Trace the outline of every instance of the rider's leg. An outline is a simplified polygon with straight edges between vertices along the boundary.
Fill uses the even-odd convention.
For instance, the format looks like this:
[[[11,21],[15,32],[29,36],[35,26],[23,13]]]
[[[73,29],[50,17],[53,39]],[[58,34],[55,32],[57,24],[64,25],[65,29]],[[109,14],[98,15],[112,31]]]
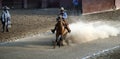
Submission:
[[[66,28],[70,34],[71,31],[68,25],[66,25]]]
[[[65,28],[68,30],[69,34],[71,31],[69,27],[67,22],[64,20],[63,20],[65,24]]]
[[[10,19],[7,19],[6,26],[6,32],[9,32],[8,27],[9,23],[8,25],[8,20]]]
[[[2,32],[4,32],[5,28],[5,22],[2,22]]]
[[[8,23],[6,26],[6,32],[9,32],[8,27]]]

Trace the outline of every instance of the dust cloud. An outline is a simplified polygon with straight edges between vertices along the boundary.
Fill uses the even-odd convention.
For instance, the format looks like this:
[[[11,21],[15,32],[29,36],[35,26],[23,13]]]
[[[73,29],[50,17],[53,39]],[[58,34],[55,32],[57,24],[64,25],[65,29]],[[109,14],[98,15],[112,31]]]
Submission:
[[[111,36],[117,36],[118,35],[120,31],[119,30],[120,28],[116,27],[117,26],[113,26],[109,24],[104,21],[92,21],[88,22],[82,21],[79,21],[75,22],[69,25],[70,29],[71,29],[71,33],[68,34],[66,39],[71,40],[69,41],[76,44],[77,42],[78,44],[81,43],[89,42],[95,40],[99,39],[103,39],[104,41],[105,38],[109,38]],[[40,41],[45,42],[42,44],[46,44],[47,41],[47,43],[52,41],[55,40],[55,34],[51,33],[50,30],[49,31],[45,33],[41,33],[37,35],[30,36],[22,39],[15,40],[14,42],[16,42],[16,46],[18,42],[19,42],[23,43],[24,41],[24,43],[27,42],[26,44],[34,44],[42,42]],[[120,26],[119,24],[114,24],[118,26],[119,25]]]
[[[70,26],[71,32],[68,36],[68,40],[69,39],[73,40],[71,41],[77,43],[82,43],[92,41],[97,39],[101,39],[108,38],[111,36],[117,36],[119,33],[118,27],[117,29],[115,26],[110,26],[112,25],[107,24],[104,22],[100,21],[90,22],[85,22],[87,23],[83,22],[80,21],[80,22],[73,23],[68,26]]]

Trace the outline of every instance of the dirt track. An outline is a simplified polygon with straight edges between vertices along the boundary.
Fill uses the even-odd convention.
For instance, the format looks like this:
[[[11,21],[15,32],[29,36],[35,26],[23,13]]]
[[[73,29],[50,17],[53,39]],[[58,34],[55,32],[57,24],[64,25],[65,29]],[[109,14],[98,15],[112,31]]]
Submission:
[[[118,42],[120,42],[119,37],[120,39],[120,35],[119,35],[116,37],[112,37],[105,39],[100,39],[89,42],[84,43],[80,44],[67,46],[60,48],[57,47],[56,49],[53,49],[53,45],[52,47],[51,42],[54,38],[55,39],[53,35],[50,33],[46,34],[43,35],[47,35],[45,36],[39,35],[34,37],[26,38],[13,42],[11,42],[0,44],[0,59],[17,59],[15,58],[20,59],[81,59],[87,56],[91,55],[100,51],[102,51],[106,49],[113,48],[111,47],[119,46],[120,43]],[[114,55],[110,54],[108,57],[108,55],[104,57],[101,57],[101,55],[98,59],[104,58],[105,59],[118,59],[120,58],[119,54],[119,50],[114,54],[116,55],[112,54]],[[91,59],[93,59],[92,57]]]

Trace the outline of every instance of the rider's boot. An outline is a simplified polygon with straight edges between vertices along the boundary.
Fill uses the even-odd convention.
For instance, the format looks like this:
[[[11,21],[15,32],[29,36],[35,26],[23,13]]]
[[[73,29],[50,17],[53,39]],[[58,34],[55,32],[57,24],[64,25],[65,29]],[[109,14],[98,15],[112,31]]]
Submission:
[[[71,31],[69,27],[67,22],[64,20],[64,22],[65,26],[64,24],[65,28],[68,30],[69,34]]]
[[[56,28],[56,24],[54,29],[51,29],[51,31],[54,35]]]
[[[51,29],[51,31],[54,35],[55,30],[56,29]]]

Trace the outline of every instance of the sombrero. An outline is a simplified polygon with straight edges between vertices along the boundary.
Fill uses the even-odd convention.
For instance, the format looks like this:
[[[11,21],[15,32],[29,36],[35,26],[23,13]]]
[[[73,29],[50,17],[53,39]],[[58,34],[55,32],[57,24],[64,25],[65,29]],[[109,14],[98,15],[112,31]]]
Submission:
[[[6,6],[5,6],[1,9],[4,9],[9,10],[10,8]]]
[[[61,7],[60,11],[61,10],[65,10],[64,7]]]

